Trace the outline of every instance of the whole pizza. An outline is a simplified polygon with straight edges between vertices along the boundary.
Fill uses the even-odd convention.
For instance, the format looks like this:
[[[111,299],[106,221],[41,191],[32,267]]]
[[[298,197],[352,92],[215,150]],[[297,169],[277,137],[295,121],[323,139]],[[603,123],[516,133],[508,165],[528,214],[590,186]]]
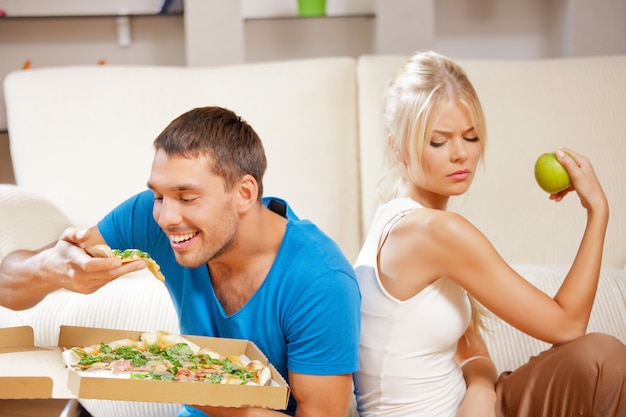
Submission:
[[[181,336],[162,331],[141,333],[140,340],[124,339],[82,347],[74,347],[63,352],[63,360],[67,366],[79,372],[106,372],[116,376],[138,379],[181,381],[190,381],[221,384],[269,385],[271,381],[271,369],[259,360],[251,360],[244,355],[234,356],[226,356],[207,348],[202,348]]]

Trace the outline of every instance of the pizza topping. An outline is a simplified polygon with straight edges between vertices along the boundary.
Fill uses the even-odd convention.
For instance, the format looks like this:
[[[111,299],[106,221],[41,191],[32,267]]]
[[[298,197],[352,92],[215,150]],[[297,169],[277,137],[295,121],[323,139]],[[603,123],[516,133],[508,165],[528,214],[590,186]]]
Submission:
[[[119,259],[123,262],[129,262],[137,260],[143,260],[148,269],[156,278],[162,282],[164,282],[165,278],[161,272],[160,267],[151,257],[149,253],[136,249],[127,249],[123,250],[110,248],[107,244],[98,244],[85,249],[88,254],[94,257],[109,258],[117,257]]]
[[[256,385],[267,385],[271,380],[271,372],[268,366],[257,360],[250,360],[241,356],[223,356],[209,349],[203,349],[179,335],[173,335],[166,332],[142,333],[141,341],[123,340],[80,348],[76,347],[64,352],[63,356],[67,365],[78,371],[107,370],[117,375],[126,373],[132,379],[191,381],[210,383]]]

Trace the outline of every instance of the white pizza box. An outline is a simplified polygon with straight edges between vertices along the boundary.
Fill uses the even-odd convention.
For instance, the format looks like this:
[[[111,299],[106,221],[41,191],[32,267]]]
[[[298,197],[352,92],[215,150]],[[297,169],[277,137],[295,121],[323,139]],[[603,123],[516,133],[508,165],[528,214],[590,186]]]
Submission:
[[[177,403],[231,407],[259,407],[281,410],[287,407],[290,390],[284,379],[255,344],[247,340],[183,335],[187,339],[201,347],[207,347],[224,355],[244,355],[251,359],[256,359],[268,365],[272,373],[272,383],[268,386],[256,386],[149,380],[113,378],[103,373],[94,373],[92,377],[66,368],[61,355],[64,349],[85,346],[127,338],[138,340],[142,332],[87,327],[61,326],[58,347],[35,347],[32,327],[0,328],[0,399],[51,398],[77,398],[134,401]]]

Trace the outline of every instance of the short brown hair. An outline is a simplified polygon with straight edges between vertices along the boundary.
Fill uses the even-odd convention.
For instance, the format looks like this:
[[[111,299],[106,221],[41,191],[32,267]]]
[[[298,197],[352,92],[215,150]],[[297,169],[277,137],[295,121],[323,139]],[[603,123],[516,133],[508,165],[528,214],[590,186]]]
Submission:
[[[158,136],[154,141],[155,150],[163,149],[168,155],[180,155],[189,158],[201,155],[210,155],[214,161],[213,172],[224,179],[227,190],[231,189],[242,176],[248,174],[254,177],[258,184],[259,193],[258,199],[262,199],[263,191],[262,179],[267,167],[267,162],[263,146],[259,137],[252,127],[239,116],[232,111],[221,107],[211,106],[192,109],[173,120]]]

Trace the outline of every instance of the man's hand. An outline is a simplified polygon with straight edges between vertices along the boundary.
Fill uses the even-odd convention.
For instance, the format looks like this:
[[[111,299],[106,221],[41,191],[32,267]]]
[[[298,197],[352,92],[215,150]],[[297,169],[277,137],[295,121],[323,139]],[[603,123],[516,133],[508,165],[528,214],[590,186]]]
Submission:
[[[42,268],[52,279],[57,278],[56,286],[75,292],[86,294],[92,293],[111,281],[127,273],[141,269],[145,267],[144,262],[132,262],[124,264],[117,258],[101,258],[93,257],[85,252],[85,248],[105,242],[97,230],[93,228],[87,230],[70,228],[65,230],[60,239],[55,246],[43,252],[48,254],[43,260]]]
[[[35,306],[48,294],[58,289],[63,288],[75,292],[86,294],[94,292],[109,282],[127,273],[145,268],[145,262],[139,261],[122,264],[121,260],[113,258],[107,259],[90,257],[83,248],[105,242],[95,226],[94,227],[88,230],[69,228],[65,230],[58,241],[36,251],[22,250],[15,251],[6,256],[0,265],[0,305],[16,310],[26,309]]]

